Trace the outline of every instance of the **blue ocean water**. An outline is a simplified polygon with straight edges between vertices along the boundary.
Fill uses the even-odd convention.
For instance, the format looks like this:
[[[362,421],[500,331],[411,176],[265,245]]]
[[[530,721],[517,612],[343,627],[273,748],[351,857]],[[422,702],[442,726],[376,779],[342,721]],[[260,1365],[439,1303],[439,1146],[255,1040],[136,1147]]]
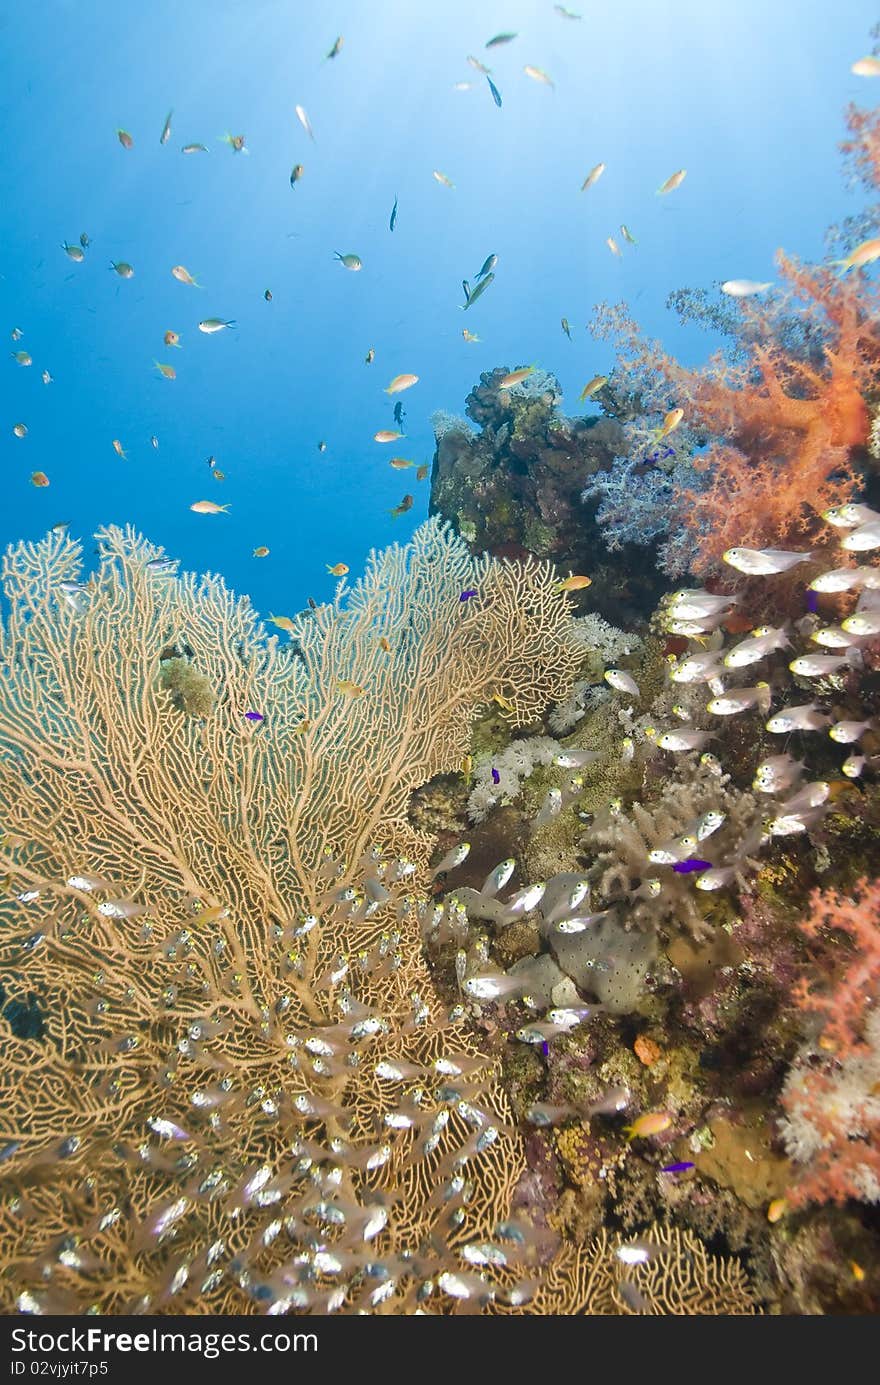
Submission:
[[[334,589],[325,565],[344,562],[357,574],[369,549],[408,535],[427,512],[428,482],[389,467],[390,454],[430,462],[434,410],[458,412],[482,369],[536,363],[559,375],[570,412],[585,381],[614,363],[584,329],[596,302],[628,300],[642,325],[685,361],[701,360],[713,343],[664,309],[670,290],[733,278],[771,279],[776,248],[817,259],[825,226],[860,208],[860,194],[845,188],[837,149],[846,102],[871,99],[871,82],[851,75],[850,64],[869,50],[875,5],[863,0],[832,8],[818,0],[615,0],[572,0],[582,19],[564,18],[551,3],[383,0],[315,5],[289,0],[158,0],[146,7],[93,0],[49,0],[0,13],[3,245],[0,260],[0,325],[9,353],[0,364],[0,444],[4,490],[0,542],[36,537],[62,519],[86,539],[100,523],[131,523],[192,569],[218,571],[265,612],[291,612]],[[389,380],[408,371],[420,381],[402,396],[406,437],[392,448],[372,442],[374,431],[393,426]],[[461,287],[491,252],[499,256],[495,282],[466,314]],[[236,320],[235,329],[204,336],[196,324],[212,315]],[[468,54],[489,66],[503,102],[500,110]],[[189,507],[202,498],[231,506],[229,515],[196,515]],[[682,187],[660,199],[655,189],[678,168],[688,169]],[[90,237],[83,264],[72,263],[60,246]],[[346,272],[333,252],[359,254],[363,270]],[[607,172],[584,194],[580,184],[600,160]],[[187,287],[170,275],[183,264],[203,287]],[[244,134],[248,153],[236,153],[219,137]],[[552,88],[523,74],[528,63],[550,74]],[[389,514],[407,492],[416,502],[401,519]],[[134,278],[121,281],[110,260],[133,264]],[[497,32],[517,32],[514,42],[486,49]],[[177,379],[163,380],[153,362],[173,364]],[[295,116],[298,104],[309,114],[314,141]],[[162,345],[166,330],[180,332],[180,350]],[[159,144],[167,111],[173,110],[171,138]],[[51,485],[37,490],[28,478],[41,469]],[[209,153],[181,154],[188,142],[204,142]],[[22,348],[34,358],[24,369],[10,355]],[[133,148],[118,143],[117,127],[131,132]],[[622,221],[639,243],[624,243]],[[212,478],[209,456],[227,479]],[[291,166],[305,167],[292,189]]]

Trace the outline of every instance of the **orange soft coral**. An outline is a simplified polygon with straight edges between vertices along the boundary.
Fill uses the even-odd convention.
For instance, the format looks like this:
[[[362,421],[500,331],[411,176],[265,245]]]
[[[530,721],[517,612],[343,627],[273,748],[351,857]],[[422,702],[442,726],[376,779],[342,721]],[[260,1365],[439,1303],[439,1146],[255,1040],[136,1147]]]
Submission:
[[[704,428],[717,441],[693,464],[710,475],[708,487],[698,495],[680,488],[675,495],[684,524],[695,532],[697,555],[692,567],[700,575],[711,573],[726,548],[736,545],[759,547],[816,540],[822,525],[817,512],[851,497],[858,480],[850,454],[868,443],[869,419],[865,396],[880,381],[880,339],[868,316],[863,277],[842,280],[828,271],[801,267],[781,253],[776,257],[781,277],[809,313],[820,317],[831,341],[821,368],[787,354],[768,329],[764,345],[752,347],[745,366],[730,370],[717,359],[707,371],[688,371],[669,361],[664,371],[695,426]],[[758,326],[765,309],[756,304],[743,308]]]

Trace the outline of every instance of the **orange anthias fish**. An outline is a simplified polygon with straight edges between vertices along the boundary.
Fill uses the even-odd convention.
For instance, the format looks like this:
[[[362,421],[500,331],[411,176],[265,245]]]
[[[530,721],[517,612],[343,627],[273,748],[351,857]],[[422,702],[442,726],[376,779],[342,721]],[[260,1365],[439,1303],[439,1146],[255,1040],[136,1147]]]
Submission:
[[[414,502],[414,496],[407,494],[402,499],[400,503],[389,512],[392,518],[396,518],[402,515],[412,509]]]
[[[416,480],[421,481],[426,480],[430,469],[426,463],[418,467],[416,473]]]
[[[172,365],[154,361],[154,366],[163,377],[168,380],[172,380],[176,379],[176,371]]]
[[[582,184],[581,191],[585,191],[595,184],[605,171],[606,165],[603,161],[593,167]]]
[[[342,577],[348,574],[350,569],[346,564],[341,562],[331,566],[327,564],[327,570],[329,574],[338,577]]]
[[[402,433],[390,430],[380,430],[374,434],[374,441],[381,443],[389,443],[397,441],[404,436]]]
[[[384,392],[391,394],[401,392],[411,387],[417,383],[420,378],[414,374],[399,374],[393,378],[389,385]]]
[[[590,586],[592,581],[591,577],[580,575],[572,575],[556,584],[556,590],[559,592],[571,592],[581,590]]]
[[[295,624],[292,618],[285,616],[276,616],[271,614],[268,618],[270,623],[290,634],[295,632]]]
[[[127,455],[124,450],[121,441],[115,438],[112,442],[113,449],[121,459],[127,459]]]
[[[846,259],[834,262],[841,266],[844,274],[853,268],[861,268],[877,260],[880,256],[880,237],[866,240],[857,246]]]
[[[686,176],[686,169],[680,169],[675,172],[666,179],[657,190],[657,195],[664,195],[680,187]]]
[[[608,383],[608,377],[603,375],[596,375],[589,380],[579,396],[578,402],[583,402]]]
[[[535,370],[534,366],[527,367],[518,369],[505,375],[498,384],[498,389],[507,389],[511,388],[525,380]]]
[[[390,459],[390,466],[398,470],[412,468],[415,464],[411,460],[399,457],[394,457]]]
[[[637,1138],[646,1138],[664,1132],[672,1125],[672,1116],[666,1112],[649,1112],[641,1115],[629,1126],[625,1127],[628,1143]]]
[[[179,333],[173,330],[169,330],[164,333],[163,341],[166,346],[179,347],[180,345],[180,340]]]
[[[31,474],[30,481],[36,487],[41,488],[49,486],[50,482],[48,477],[43,471],[36,471]]]
[[[228,513],[230,507],[228,504],[224,505],[218,505],[214,502],[209,500],[203,500],[193,503],[190,507],[191,511],[200,514],[211,514]]]
[[[684,410],[680,408],[675,408],[667,413],[661,426],[656,435],[656,441],[660,441],[671,434],[680,424],[684,417]]]
[[[347,696],[354,697],[361,697],[364,693],[364,688],[361,686],[347,679],[337,679],[336,686],[339,692]]]
[[[185,267],[181,265],[177,265],[171,268],[172,275],[180,282],[188,285],[201,287]]]

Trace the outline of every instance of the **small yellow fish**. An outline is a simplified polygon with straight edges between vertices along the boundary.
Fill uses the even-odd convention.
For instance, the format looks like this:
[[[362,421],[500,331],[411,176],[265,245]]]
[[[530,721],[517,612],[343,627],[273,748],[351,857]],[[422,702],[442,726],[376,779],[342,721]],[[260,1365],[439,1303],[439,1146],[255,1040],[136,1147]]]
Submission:
[[[472,755],[469,754],[464,756],[461,765],[461,772],[467,780],[470,780],[473,772],[474,761]]]
[[[225,473],[221,469],[217,468],[212,468],[212,477],[219,481],[224,481],[226,477]]]
[[[164,333],[163,341],[166,346],[179,347],[180,345],[180,338],[178,333],[172,330],[169,330]]]
[[[636,245],[638,243],[625,224],[621,224],[620,229],[622,235],[625,240],[632,245]]]
[[[389,385],[384,391],[390,395],[401,392],[411,387],[417,383],[419,379],[418,375],[410,374],[399,374],[393,378]]]
[[[154,361],[154,366],[165,379],[170,380],[176,379],[176,372],[173,366],[169,364],[161,363]]]
[[[518,369],[505,375],[498,384],[498,389],[508,389],[513,387],[525,380],[535,370],[534,366],[527,367]]]
[[[657,190],[657,195],[664,195],[678,188],[684,180],[687,171],[683,168],[675,172],[666,179]]]
[[[437,182],[446,187],[453,189],[455,185],[445,174],[438,170],[434,170],[432,175]]]
[[[854,62],[851,67],[851,72],[855,75],[863,77],[875,77],[880,76],[880,59],[874,56],[868,56]]]
[[[850,1269],[854,1279],[859,1283],[863,1282],[865,1278],[865,1270],[856,1261],[852,1260],[849,1263]]]
[[[583,402],[603,387],[608,383],[608,377],[603,375],[596,375],[589,380],[582,391],[579,397],[579,402]]]
[[[422,464],[417,468],[416,475],[416,481],[422,481],[426,479],[429,473],[429,468],[427,464]]]
[[[125,149],[130,150],[133,146],[134,141],[130,133],[123,129],[116,129],[117,136],[120,143]]]
[[[781,1197],[772,1200],[767,1209],[767,1220],[772,1224],[778,1222],[783,1216],[787,1210],[787,1202],[785,1198]]]
[[[464,328],[462,332],[462,335],[465,342],[479,342],[480,340],[477,335]]]
[[[374,361],[375,357],[375,350],[371,347],[368,351],[364,359],[366,364],[370,364]]]
[[[404,436],[402,433],[390,430],[380,430],[374,434],[374,441],[385,444],[395,442]]]
[[[171,268],[172,274],[178,281],[191,286],[201,287],[185,267],[180,264]]]
[[[415,465],[414,462],[408,459],[398,457],[390,458],[390,466],[399,470],[411,468]]]
[[[661,426],[656,435],[656,441],[660,441],[671,434],[682,422],[684,415],[683,409],[679,408],[675,408],[667,413]]]
[[[581,186],[581,191],[585,191],[595,184],[605,171],[607,165],[603,162],[598,162],[590,171]]]
[[[293,735],[302,735],[307,733],[311,728],[311,721],[307,720],[301,721],[293,731]]]
[[[115,438],[112,442],[113,449],[121,459],[127,459],[127,455],[124,450],[121,441]]]
[[[592,582],[591,577],[580,575],[572,575],[567,578],[557,583],[555,588],[559,592],[571,592],[581,590],[590,586]]]
[[[346,564],[340,562],[332,566],[327,565],[327,570],[329,574],[338,577],[342,577],[348,574],[350,570]]]
[[[381,650],[386,653],[391,653],[391,647],[390,643],[386,637],[382,636],[377,639]]]
[[[285,616],[275,616],[271,614],[268,618],[270,623],[290,634],[295,632],[295,624],[292,618]]]
[[[649,1112],[641,1115],[629,1126],[622,1127],[628,1133],[627,1138],[628,1143],[637,1138],[646,1138],[664,1132],[672,1125],[672,1117],[666,1112]]]
[[[217,905],[202,910],[193,916],[193,923],[201,925],[207,925],[229,917],[231,911],[229,907],[225,905]]]
[[[248,152],[245,146],[245,135],[232,135],[226,132],[219,140],[228,144],[235,153],[243,152],[247,154]]]
[[[483,64],[480,60],[473,56],[468,56],[466,60],[468,64],[477,71],[484,75],[489,75],[491,70]]]
[[[880,256],[880,237],[866,240],[856,247],[846,259],[835,262],[841,266],[844,274],[853,268],[861,268],[877,260]]]
[[[262,558],[268,556],[271,550],[265,545],[256,547],[253,551],[253,556],[257,558]]]
[[[202,500],[194,503],[190,506],[190,510],[199,514],[211,514],[228,513],[230,507],[228,504],[224,505],[218,505],[214,502],[209,500]]]
[[[525,74],[532,79],[554,89],[554,84],[551,78],[545,71],[538,67],[530,65],[526,65],[523,70]]]
[[[622,257],[622,253],[616,241],[613,237],[610,236],[606,238],[606,243],[612,254],[619,258]]]
[[[345,695],[353,697],[361,697],[364,693],[364,688],[357,684],[347,679],[338,679],[336,685],[338,691]]]
[[[20,366],[27,367],[32,364],[32,358],[28,352],[24,350],[20,350],[19,352],[12,353],[13,357]]]
[[[38,488],[48,487],[50,483],[48,476],[43,471],[36,471],[31,474],[30,480],[33,485]]]
[[[500,693],[496,692],[492,694],[492,699],[499,707],[508,712],[513,713],[515,710],[514,704]]]

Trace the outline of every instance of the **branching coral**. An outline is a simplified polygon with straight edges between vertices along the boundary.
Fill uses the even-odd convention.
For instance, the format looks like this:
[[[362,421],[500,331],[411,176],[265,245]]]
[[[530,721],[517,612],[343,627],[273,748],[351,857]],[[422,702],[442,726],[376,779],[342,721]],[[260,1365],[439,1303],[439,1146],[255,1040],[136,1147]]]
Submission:
[[[800,924],[803,932],[819,949],[819,959],[832,967],[832,980],[819,990],[802,982],[794,993],[800,1008],[822,1020],[821,1037],[798,1057],[788,1077],[782,1099],[786,1115],[782,1130],[788,1151],[805,1169],[788,1198],[793,1205],[858,1198],[872,1202],[880,1201],[880,943],[880,883],[862,879],[849,896],[816,890],[811,900],[811,914]]]
[[[412,789],[462,760],[476,706],[498,691],[523,722],[564,691],[575,664],[567,642],[569,614],[548,566],[476,560],[437,522],[428,522],[408,546],[372,556],[366,576],[329,605],[299,617],[289,648],[267,639],[246,600],[235,601],[218,578],[173,577],[150,563],[161,555],[133,533],[109,529],[99,534],[100,566],[84,585],[79,546],[59,535],[9,550],[2,571],[11,612],[0,633],[0,758],[3,1038],[0,1213],[0,1300],[27,1311],[412,1311],[435,1270],[460,1267],[454,1246],[495,1228],[522,1164],[489,1063],[441,1091],[432,1064],[440,1054],[473,1054],[470,1037],[433,996],[407,891],[423,878],[431,845],[406,819]],[[210,717],[182,717],[159,682],[160,661],[170,647],[180,648],[217,694]],[[455,1167],[467,1168],[467,1192],[443,1204],[431,1194]],[[41,1023],[21,1025],[21,1007],[34,1005]],[[480,605],[457,599],[465,586],[480,590]],[[456,1301],[438,1292],[440,1312]]]

